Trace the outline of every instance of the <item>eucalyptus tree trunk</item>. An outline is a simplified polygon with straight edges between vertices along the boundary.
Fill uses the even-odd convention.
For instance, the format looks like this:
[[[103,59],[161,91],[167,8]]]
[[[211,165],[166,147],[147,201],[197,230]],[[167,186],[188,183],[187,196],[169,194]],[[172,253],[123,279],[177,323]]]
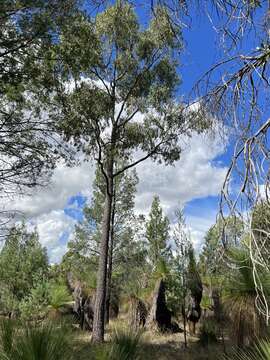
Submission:
[[[112,274],[113,258],[114,238],[114,231],[115,211],[116,201],[115,197],[115,193],[114,191],[112,202],[112,213],[111,218],[110,239],[110,246],[109,250],[108,269],[107,280],[106,301],[106,310],[105,308],[106,314],[105,312],[106,323],[110,322],[109,321],[110,315],[110,307],[112,280]]]
[[[113,160],[111,159],[107,168],[107,188],[102,221],[102,231],[100,245],[100,252],[98,269],[97,278],[97,285],[93,327],[92,340],[94,342],[103,342],[104,340],[105,307],[106,295],[107,275],[108,253],[110,231],[111,221],[112,203],[113,193]]]
[[[186,315],[186,273],[184,270],[182,273],[182,285],[184,292],[183,296],[182,313],[183,317],[184,333],[184,345],[186,349],[187,347],[187,339],[186,322],[187,322]]]

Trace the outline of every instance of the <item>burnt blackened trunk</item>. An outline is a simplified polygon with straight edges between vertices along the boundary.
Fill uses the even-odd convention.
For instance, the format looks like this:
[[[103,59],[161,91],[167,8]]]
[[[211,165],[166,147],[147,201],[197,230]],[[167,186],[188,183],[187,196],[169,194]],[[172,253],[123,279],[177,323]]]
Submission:
[[[100,251],[98,271],[97,278],[97,285],[95,305],[94,314],[94,318],[92,338],[92,342],[104,342],[105,309],[106,295],[107,275],[108,254],[110,231],[111,219],[112,205],[113,183],[113,161],[112,158],[107,168],[107,188],[102,221],[102,232],[100,244]]]
[[[168,309],[166,304],[165,293],[165,284],[163,279],[159,279],[156,284],[155,289],[153,295],[153,299],[151,308],[147,318],[146,325],[147,329],[158,330],[171,330],[172,326],[171,321],[171,313]]]

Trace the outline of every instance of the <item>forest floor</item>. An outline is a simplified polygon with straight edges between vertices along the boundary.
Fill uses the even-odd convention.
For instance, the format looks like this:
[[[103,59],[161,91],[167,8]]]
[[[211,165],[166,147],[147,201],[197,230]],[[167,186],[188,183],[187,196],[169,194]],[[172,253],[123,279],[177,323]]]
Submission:
[[[222,360],[223,354],[223,347],[222,343],[212,344],[208,347],[204,347],[199,344],[198,337],[188,336],[188,346],[185,350],[184,343],[184,338],[183,333],[168,334],[145,332],[142,337],[142,344],[141,349],[142,359],[147,360]],[[74,359],[84,360],[88,360],[92,358],[91,355],[93,352],[93,347],[90,342],[91,333],[77,330],[75,334]],[[119,326],[119,321],[116,325],[113,321],[107,330],[106,340],[109,341],[110,334],[116,326]]]

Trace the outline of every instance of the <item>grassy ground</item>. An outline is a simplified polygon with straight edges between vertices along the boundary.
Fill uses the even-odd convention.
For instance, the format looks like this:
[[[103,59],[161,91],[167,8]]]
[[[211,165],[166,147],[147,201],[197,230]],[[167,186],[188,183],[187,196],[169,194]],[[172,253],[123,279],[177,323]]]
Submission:
[[[222,344],[216,344],[209,346],[209,348],[201,346],[198,342],[198,338],[194,337],[188,336],[188,348],[184,349],[184,339],[183,334],[179,333],[175,334],[160,334],[145,332],[142,337],[142,341],[141,352],[143,360],[218,360],[222,360],[223,348]],[[87,332],[78,331],[74,332],[75,339],[74,346],[74,359],[87,360],[92,360],[93,349],[90,343],[91,334]],[[111,322],[106,333],[106,341],[109,342],[110,335],[114,328],[123,325],[118,321],[116,322]]]

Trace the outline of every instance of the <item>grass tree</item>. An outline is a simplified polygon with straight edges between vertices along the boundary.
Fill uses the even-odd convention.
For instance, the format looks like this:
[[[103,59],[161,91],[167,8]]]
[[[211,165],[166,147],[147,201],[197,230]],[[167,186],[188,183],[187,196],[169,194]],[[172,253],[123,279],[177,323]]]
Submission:
[[[106,183],[106,193],[102,218],[102,227],[101,236],[93,333],[92,338],[96,343],[104,340],[104,321],[110,225],[115,179],[127,170],[150,158],[156,161],[171,164],[180,157],[179,135],[187,133],[198,125],[193,116],[188,120],[183,118],[180,105],[176,101],[175,95],[179,80],[175,58],[181,48],[179,30],[173,27],[164,8],[160,7],[156,9],[157,16],[150,20],[148,27],[142,27],[131,5],[124,1],[117,1],[115,5],[96,15],[95,20],[85,16],[81,16],[64,30],[60,43],[55,45],[56,60],[50,64],[54,67],[54,79],[56,83],[55,111],[53,112],[60,130],[66,139],[70,141],[90,159],[94,160],[101,171]],[[124,165],[119,168],[114,165],[120,159]]]
[[[249,345],[259,337],[265,336],[266,325],[257,302],[259,298],[257,293],[256,286],[253,279],[253,268],[248,249],[244,248],[235,248],[230,250],[230,255],[232,271],[229,274],[225,288],[225,297],[224,299],[228,313],[233,320],[233,326],[234,338],[236,339],[238,347]],[[270,288],[269,275],[262,267],[260,272],[258,275],[261,281],[264,285],[264,293],[267,300],[269,300]]]
[[[70,295],[66,286],[62,284],[54,284],[50,287],[49,296],[49,309],[51,318],[57,318],[61,316],[61,309],[66,305],[72,301],[72,297]]]

